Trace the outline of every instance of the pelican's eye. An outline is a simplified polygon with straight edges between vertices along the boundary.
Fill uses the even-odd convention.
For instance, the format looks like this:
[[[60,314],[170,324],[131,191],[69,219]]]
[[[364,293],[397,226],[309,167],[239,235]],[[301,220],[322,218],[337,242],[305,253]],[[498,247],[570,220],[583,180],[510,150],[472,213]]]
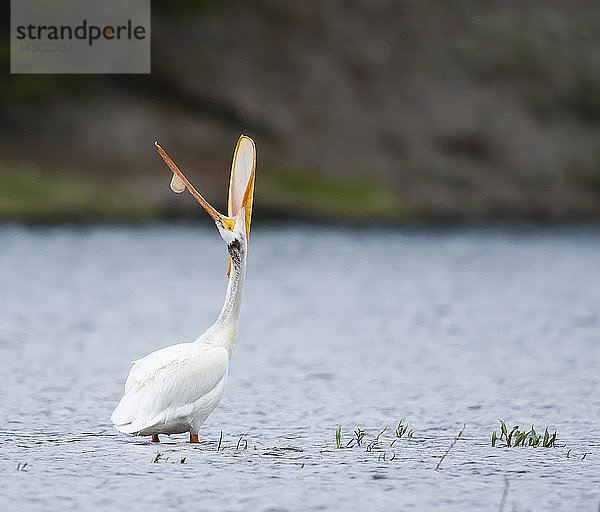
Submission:
[[[234,230],[235,224],[235,220],[228,218],[223,217],[222,219],[221,217],[221,226],[228,231],[232,232]]]

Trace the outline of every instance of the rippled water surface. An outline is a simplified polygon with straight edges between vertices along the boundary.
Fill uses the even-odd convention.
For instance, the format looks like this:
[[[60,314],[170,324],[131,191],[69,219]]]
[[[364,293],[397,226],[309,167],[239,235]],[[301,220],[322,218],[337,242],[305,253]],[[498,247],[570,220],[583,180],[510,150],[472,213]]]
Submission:
[[[591,229],[561,230],[350,231],[302,226],[257,226],[252,236],[239,338],[224,399],[202,428],[200,445],[188,445],[186,435],[165,437],[160,445],[118,433],[109,423],[110,414],[119,399],[131,361],[165,345],[194,340],[217,316],[225,292],[226,249],[215,230],[185,225],[164,225],[148,227],[51,228],[0,227],[0,361],[3,379],[0,388],[0,510],[132,510],[498,510],[504,497],[505,510],[597,510],[600,496],[600,232]],[[558,429],[560,448],[491,448],[490,436],[500,418],[523,427]],[[342,441],[348,442],[357,427],[366,431],[362,447],[336,450],[335,429],[342,424]],[[401,418],[414,429],[413,438],[394,441],[394,427]],[[435,466],[465,422],[465,432],[436,471]],[[386,424],[378,444],[370,443]]]

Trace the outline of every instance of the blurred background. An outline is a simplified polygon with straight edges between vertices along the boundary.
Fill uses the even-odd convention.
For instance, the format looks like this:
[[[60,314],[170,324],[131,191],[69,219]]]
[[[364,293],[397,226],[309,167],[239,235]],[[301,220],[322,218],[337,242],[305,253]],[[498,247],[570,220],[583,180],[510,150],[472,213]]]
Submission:
[[[204,215],[190,197],[183,201],[169,191],[170,173],[152,147],[157,138],[191,180],[218,208],[224,208],[232,149],[240,132],[254,137],[259,151],[255,215],[372,224],[423,221],[529,220],[548,222],[600,219],[600,8],[596,0],[562,1],[425,1],[341,0],[292,2],[221,0],[154,1],[152,7],[152,73],[148,75],[10,75],[8,43],[2,45],[3,74],[0,86],[0,218],[35,222],[148,219]],[[8,42],[9,18],[5,17],[1,36]]]

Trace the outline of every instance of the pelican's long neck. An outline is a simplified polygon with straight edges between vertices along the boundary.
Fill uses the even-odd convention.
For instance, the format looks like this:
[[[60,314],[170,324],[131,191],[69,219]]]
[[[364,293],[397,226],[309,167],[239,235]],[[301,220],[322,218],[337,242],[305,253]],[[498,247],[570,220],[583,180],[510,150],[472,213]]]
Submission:
[[[242,298],[242,293],[246,269],[246,245],[245,241],[240,241],[236,239],[228,245],[228,251],[231,258],[231,270],[224,304],[218,318],[213,326],[214,329],[224,331],[223,343],[231,355],[237,335],[237,324]]]

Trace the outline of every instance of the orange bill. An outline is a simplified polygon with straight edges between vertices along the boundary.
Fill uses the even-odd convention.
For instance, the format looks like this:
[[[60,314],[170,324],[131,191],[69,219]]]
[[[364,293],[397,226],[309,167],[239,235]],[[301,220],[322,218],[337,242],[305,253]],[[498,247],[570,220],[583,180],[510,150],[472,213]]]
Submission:
[[[159,153],[174,175],[171,182],[171,187],[174,191],[179,193],[186,189],[191,193],[207,212],[215,221],[220,218],[226,228],[232,230],[235,224],[235,219],[231,219],[221,214],[204,199],[203,197],[193,186],[172,160],[161,147],[156,140],[155,142],[155,146]]]

